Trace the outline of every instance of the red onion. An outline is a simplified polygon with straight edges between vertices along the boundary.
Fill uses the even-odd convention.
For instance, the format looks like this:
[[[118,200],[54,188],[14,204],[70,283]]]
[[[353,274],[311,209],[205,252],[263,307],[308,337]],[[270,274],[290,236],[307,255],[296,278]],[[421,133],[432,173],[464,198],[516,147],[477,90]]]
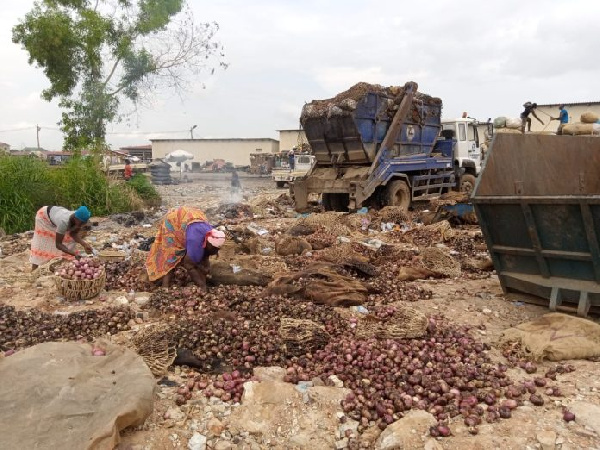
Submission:
[[[575,420],[575,414],[571,412],[566,409],[564,409],[563,412],[563,420],[567,422],[570,422]]]
[[[529,399],[532,404],[536,406],[542,406],[544,403],[544,401],[542,397],[538,395],[534,394],[531,394]]]

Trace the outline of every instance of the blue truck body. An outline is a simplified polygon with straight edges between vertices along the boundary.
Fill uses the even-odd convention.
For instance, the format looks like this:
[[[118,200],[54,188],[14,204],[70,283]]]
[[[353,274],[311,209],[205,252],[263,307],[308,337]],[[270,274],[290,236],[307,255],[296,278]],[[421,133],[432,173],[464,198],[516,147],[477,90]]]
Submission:
[[[416,86],[411,90],[408,83],[402,101],[379,93],[368,92],[357,102],[353,110],[331,109],[325,114],[311,114],[311,110],[303,110],[302,124],[316,161],[315,169],[304,178],[294,183],[293,190],[298,210],[306,206],[306,199],[310,193],[320,193],[331,200],[325,209],[355,209],[367,204],[405,204],[416,198],[437,195],[456,185],[452,154],[452,139],[438,140],[441,128],[441,100],[428,97],[426,102],[416,97]],[[404,197],[385,191],[388,186],[393,185],[392,189],[397,189],[401,180],[407,187],[401,187]],[[410,198],[406,199],[406,188]]]

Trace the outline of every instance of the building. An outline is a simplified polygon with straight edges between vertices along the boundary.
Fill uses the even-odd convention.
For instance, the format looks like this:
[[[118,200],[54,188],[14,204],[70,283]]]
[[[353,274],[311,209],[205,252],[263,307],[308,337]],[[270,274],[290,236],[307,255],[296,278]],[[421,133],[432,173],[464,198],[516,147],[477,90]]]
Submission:
[[[10,152],[10,145],[6,143],[0,142],[0,154],[2,153],[6,153]]]
[[[152,161],[152,147],[151,143],[146,145],[131,146],[121,147],[120,149],[123,153],[127,153],[129,155],[133,157],[134,156],[138,158],[142,161]]]
[[[558,106],[562,104],[569,113],[569,123],[580,122],[580,117],[583,112],[594,112],[600,116],[600,101],[594,102],[562,103],[538,104],[536,115],[544,122],[544,125],[540,124],[534,117],[530,115],[532,128],[531,126],[531,131],[549,131],[554,132],[558,129],[559,121],[556,120],[550,121],[550,117],[558,117],[559,113]]]
[[[295,147],[300,147],[299,143],[300,144],[308,142],[304,130],[296,129],[288,129],[284,130],[277,130],[279,133],[279,151],[287,151],[291,150]]]
[[[193,163],[203,165],[209,161],[211,162],[216,159],[222,159],[236,166],[250,166],[250,153],[277,153],[279,150],[279,141],[271,138],[225,138],[221,139],[152,139],[152,159],[164,158],[169,153],[176,150],[184,150],[194,155]]]

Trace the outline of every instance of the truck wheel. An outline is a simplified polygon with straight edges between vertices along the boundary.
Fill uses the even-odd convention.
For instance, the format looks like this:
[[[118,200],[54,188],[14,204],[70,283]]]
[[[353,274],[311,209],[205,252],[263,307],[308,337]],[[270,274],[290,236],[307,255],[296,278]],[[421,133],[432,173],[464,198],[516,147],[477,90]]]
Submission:
[[[398,206],[408,210],[411,203],[411,195],[410,188],[404,180],[395,180],[388,183],[386,191],[385,202],[387,206]]]
[[[279,188],[283,188],[285,187],[285,183],[287,182],[283,181],[276,181],[276,187]]]
[[[322,202],[323,206],[326,211],[341,211],[343,212],[348,211],[349,194],[332,193],[322,193]]]
[[[460,182],[460,192],[464,192],[470,194],[472,193],[475,187],[476,179],[474,175],[470,174],[466,174],[461,177]]]

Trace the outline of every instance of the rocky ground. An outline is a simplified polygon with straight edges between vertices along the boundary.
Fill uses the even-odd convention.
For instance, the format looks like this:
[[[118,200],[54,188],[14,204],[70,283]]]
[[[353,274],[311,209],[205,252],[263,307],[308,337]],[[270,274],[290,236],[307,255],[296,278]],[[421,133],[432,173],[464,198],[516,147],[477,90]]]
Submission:
[[[286,369],[279,367],[255,367],[251,381],[246,382],[240,402],[225,401],[195,388],[184,403],[178,401],[180,385],[199,378],[198,372],[185,366],[174,366],[158,384],[154,411],[142,426],[122,431],[119,449],[129,450],[181,448],[202,449],[376,448],[477,449],[559,449],[600,448],[600,381],[596,375],[597,363],[591,360],[568,361],[576,370],[558,375],[553,385],[563,391],[560,397],[543,394],[544,404],[537,407],[524,397],[509,419],[479,424],[476,435],[465,423],[461,414],[447,420],[452,436],[433,438],[429,429],[438,422],[430,412],[414,408],[382,430],[374,422],[360,423],[342,410],[341,403],[351,391],[338,379],[289,382]],[[496,276],[486,263],[487,255],[480,232],[475,225],[446,229],[426,228],[416,223],[417,213],[399,220],[391,230],[383,232],[377,218],[355,215],[344,219],[344,225],[326,223],[323,238],[307,238],[314,248],[303,250],[302,255],[280,256],[275,254],[275,244],[289,228],[300,222],[310,224],[310,220],[296,217],[285,196],[286,190],[277,189],[269,178],[241,178],[243,189],[241,196],[233,198],[229,190],[229,176],[222,174],[191,175],[191,182],[173,186],[159,186],[165,207],[137,216],[99,218],[89,238],[95,248],[123,252],[135,259],[143,255],[142,245],[154,235],[156,220],[171,206],[184,205],[197,206],[207,211],[213,223],[225,224],[234,234],[243,229],[240,247],[244,247],[244,255],[235,255],[232,249],[222,252],[221,261],[253,270],[276,267],[287,272],[305,267],[315,260],[323,261],[331,250],[354,244],[355,252],[381,273],[372,281],[363,281],[370,289],[368,307],[386,297],[384,288],[392,286],[399,292],[394,299],[429,317],[442,318],[453,325],[468,327],[473,340],[489,346],[485,352],[494,364],[508,363],[497,343],[503,330],[548,313],[547,308],[524,303],[522,298],[504,296]],[[138,274],[130,274],[110,282],[111,289],[88,301],[69,302],[58,296],[51,273],[32,278],[27,263],[27,248],[30,236],[26,234],[4,237],[0,242],[0,303],[21,310],[35,310],[58,314],[79,311],[102,310],[110,306],[130,307],[135,316],[123,331],[112,335],[116,343],[127,341],[133,333],[166,317],[148,311],[145,305],[159,294],[139,291]],[[423,247],[435,247],[446,252],[459,269],[458,273],[438,268],[425,277],[406,278],[406,267],[416,267],[422,259]],[[509,364],[507,374],[516,382],[532,378],[520,367]],[[537,376],[555,367],[556,363],[542,362],[537,364]],[[575,413],[576,421],[564,422],[563,407]],[[342,314],[361,314],[353,308],[336,308]],[[202,315],[201,303],[193,307],[193,314]],[[386,248],[398,253],[385,254]],[[233,201],[236,206],[222,207]],[[315,211],[310,217],[321,216]]]

